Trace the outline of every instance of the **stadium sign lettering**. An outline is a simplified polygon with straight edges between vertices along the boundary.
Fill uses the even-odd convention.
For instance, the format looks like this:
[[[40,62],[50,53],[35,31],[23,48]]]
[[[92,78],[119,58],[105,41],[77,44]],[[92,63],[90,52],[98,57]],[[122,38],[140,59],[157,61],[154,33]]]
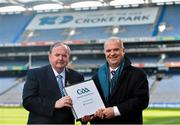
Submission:
[[[149,16],[133,16],[135,17],[131,16],[127,16],[129,17],[120,17],[119,16],[118,21],[140,21],[149,20]]]
[[[78,89],[77,92],[78,95],[84,94],[90,92],[90,90],[89,89],[85,87],[85,88]]]
[[[78,24],[88,24],[93,23],[91,24],[97,23],[101,23],[114,22],[115,21],[115,17],[108,17],[106,18],[90,18],[92,19],[88,18],[85,19],[81,18],[76,20],[75,23]]]
[[[126,16],[122,17],[123,16],[119,17],[110,17],[104,18],[106,17],[102,18],[86,18],[84,19],[82,18],[75,20],[76,25],[77,24],[90,24],[103,23],[118,22],[124,21],[122,22],[129,21],[140,21],[149,20],[149,16],[148,15],[146,16],[132,16],[124,17]]]

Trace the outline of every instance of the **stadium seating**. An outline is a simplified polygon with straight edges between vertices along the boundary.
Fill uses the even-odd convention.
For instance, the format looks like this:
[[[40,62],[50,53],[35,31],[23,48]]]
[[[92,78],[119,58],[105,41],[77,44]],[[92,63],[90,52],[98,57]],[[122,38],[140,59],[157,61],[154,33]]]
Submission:
[[[22,99],[22,93],[24,82],[20,81],[19,82],[17,78],[0,78],[0,106],[7,105],[21,105]]]
[[[20,35],[23,33],[27,25],[33,16],[33,15],[16,14],[12,15],[0,15],[0,27],[1,25],[0,32],[0,43],[15,43]]]
[[[180,7],[179,5],[175,6],[167,6],[165,10],[165,12],[163,18],[161,22],[166,24],[166,30],[158,35],[163,36],[168,36],[166,37],[175,36],[179,36],[180,32],[180,26],[179,22],[180,18],[179,13],[176,13],[179,11]]]
[[[63,35],[64,33],[64,29],[55,29],[51,30],[36,30],[34,31],[34,35],[33,37],[29,37],[27,36],[27,32],[24,32],[19,38],[16,42],[20,42],[24,41],[27,42],[42,41],[56,41],[63,40],[65,39],[65,35]]]
[[[180,75],[176,75],[172,74],[173,75],[163,76],[166,77],[162,79],[154,89],[153,91],[150,91],[150,103],[152,107],[158,105],[159,107],[165,105],[171,104],[172,105],[174,104],[175,105],[180,103],[180,97],[179,99],[180,89],[180,85],[178,81],[180,80]],[[148,80],[152,82],[152,77],[151,80]],[[151,83],[150,87],[152,85]],[[155,82],[155,79],[154,80]]]

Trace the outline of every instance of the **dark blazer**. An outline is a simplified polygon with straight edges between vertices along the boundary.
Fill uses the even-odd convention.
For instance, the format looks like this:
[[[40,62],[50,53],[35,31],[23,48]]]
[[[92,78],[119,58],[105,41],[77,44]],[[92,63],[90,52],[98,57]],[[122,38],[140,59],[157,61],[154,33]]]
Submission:
[[[24,108],[28,110],[29,112],[28,124],[56,124],[61,123],[65,124],[66,123],[73,124],[74,122],[74,118],[70,108],[65,107],[67,108],[56,109],[54,108],[56,100],[57,100],[62,97],[61,96],[57,81],[53,71],[50,65],[48,65],[43,67],[29,70],[27,74],[27,79],[23,89],[23,104]],[[80,82],[84,80],[83,76],[77,72],[71,69],[66,69],[65,74],[65,83],[67,87],[67,84],[74,84]]]
[[[149,100],[149,92],[148,83],[145,72],[144,71],[138,68],[131,66],[131,64],[130,60],[126,57],[125,58],[125,65],[121,75],[118,79],[118,83],[112,91],[110,97],[108,98],[110,98],[108,102],[106,102],[104,96],[103,98],[103,93],[99,82],[97,74],[94,77],[93,75],[93,79],[95,83],[106,106],[107,107],[117,106],[121,114],[121,115],[114,118],[102,120],[98,120],[92,121],[92,123],[96,123],[107,124],[107,123],[112,124],[142,124],[142,111],[148,106]]]

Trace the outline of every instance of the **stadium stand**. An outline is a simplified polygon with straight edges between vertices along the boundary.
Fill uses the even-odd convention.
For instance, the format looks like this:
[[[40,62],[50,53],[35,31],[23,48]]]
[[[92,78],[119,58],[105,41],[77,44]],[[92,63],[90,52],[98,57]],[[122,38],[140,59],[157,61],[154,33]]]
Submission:
[[[164,11],[165,11],[164,13],[164,17],[163,15],[161,23],[164,23],[166,26],[166,30],[158,35],[162,36],[166,36],[168,37],[175,36],[179,36],[180,32],[179,30],[180,28],[180,23],[179,25],[178,21],[180,18],[179,13],[178,15],[177,11],[179,8],[179,4],[178,6],[174,6],[166,7]]]
[[[10,106],[17,106],[21,105],[22,101],[22,92],[24,83],[24,79],[23,81],[19,80],[12,80],[11,78],[7,78],[6,83],[0,83],[4,85],[0,85],[5,89],[3,90],[1,90],[0,97],[0,106],[5,106],[3,105]],[[7,85],[6,85],[8,81],[14,84],[12,85],[7,88]]]
[[[0,43],[15,43],[17,40],[19,36],[20,35],[24,32],[25,28],[33,16],[33,15],[17,14],[12,15],[14,14],[10,15],[0,15],[0,22],[1,26],[0,31]]]
[[[68,28],[63,28],[63,27],[52,29],[35,29],[31,30],[27,28],[33,21],[34,17],[44,14],[56,14],[59,12],[45,13],[35,13],[37,12],[28,13],[0,15],[0,73],[0,105],[6,105],[15,104],[21,105],[21,99],[22,89],[25,79],[26,73],[29,68],[34,68],[48,64],[48,51],[51,44],[58,41],[63,41],[70,45],[72,51],[71,62],[70,66],[82,72],[88,80],[96,72],[98,67],[105,61],[103,51],[103,44],[104,40],[111,36],[118,36],[124,40],[127,55],[131,58],[133,65],[144,69],[148,76],[150,91],[150,107],[173,106],[180,106],[180,99],[178,98],[179,92],[180,64],[180,25],[177,20],[180,19],[179,11],[180,5],[171,5],[165,6],[151,6],[153,7],[157,7],[159,10],[154,22],[149,24],[120,25],[91,26],[77,27],[68,26]],[[167,24],[165,30],[160,32],[158,29],[161,24]],[[114,26],[119,28],[118,33],[112,33],[113,28]],[[74,34],[69,35],[70,30],[75,30]],[[127,8],[129,12],[132,8]],[[131,12],[132,16],[136,14]],[[78,11],[79,14],[82,11]],[[119,9],[116,8],[115,11]],[[11,95],[16,95],[15,97]]]
[[[41,30],[29,31],[25,31],[20,37],[17,41],[18,42],[26,41],[27,42],[42,41],[54,41],[63,40],[65,39],[64,30],[66,29],[54,29],[52,30]],[[28,37],[29,32],[30,33],[31,33],[35,34],[31,37]]]
[[[4,92],[4,91],[8,90],[11,86],[13,86],[15,79],[16,78],[0,78],[0,94],[1,96]]]
[[[180,75],[176,75],[172,74],[173,75],[164,76],[164,78],[158,82],[154,84],[158,84],[155,87],[153,86],[153,91],[152,88],[151,88],[150,103],[151,101],[150,106],[153,107],[168,107],[172,108],[173,107],[177,107],[175,106],[179,107],[179,105],[180,99],[178,97],[180,93],[179,94],[180,84],[178,82],[180,79]],[[152,87],[151,85],[150,88],[151,87]]]
[[[90,40],[105,39],[113,35],[112,32],[112,27],[110,26],[90,27],[80,28],[75,28],[76,32],[73,36],[69,36],[69,30],[74,27],[70,27],[70,29],[63,28],[59,29],[37,30],[26,30],[27,24],[28,26],[35,15],[38,15],[38,13],[29,13],[27,14],[21,14],[1,15],[0,18],[0,23],[2,27],[0,30],[0,42],[3,43],[3,42],[10,43],[26,42],[47,41],[69,40]],[[127,25],[119,26],[119,32],[114,36],[118,36],[124,38],[137,37],[141,37],[162,36],[173,37],[177,36],[178,37],[180,25],[179,26],[178,20],[180,17],[177,12],[179,11],[179,7],[180,5],[174,5],[172,6],[167,6],[159,7],[159,17],[156,18],[156,22],[152,24]],[[166,29],[162,32],[158,32],[158,26],[162,23],[166,25]],[[51,14],[55,14],[57,13],[53,13]]]

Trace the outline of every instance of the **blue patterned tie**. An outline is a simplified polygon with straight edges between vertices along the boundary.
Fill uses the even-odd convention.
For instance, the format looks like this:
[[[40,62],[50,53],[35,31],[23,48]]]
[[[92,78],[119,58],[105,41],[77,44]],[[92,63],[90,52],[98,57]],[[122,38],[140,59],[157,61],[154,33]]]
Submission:
[[[59,75],[57,77],[57,80],[59,87],[61,95],[64,96],[63,87],[63,78],[62,80],[63,76]]]

